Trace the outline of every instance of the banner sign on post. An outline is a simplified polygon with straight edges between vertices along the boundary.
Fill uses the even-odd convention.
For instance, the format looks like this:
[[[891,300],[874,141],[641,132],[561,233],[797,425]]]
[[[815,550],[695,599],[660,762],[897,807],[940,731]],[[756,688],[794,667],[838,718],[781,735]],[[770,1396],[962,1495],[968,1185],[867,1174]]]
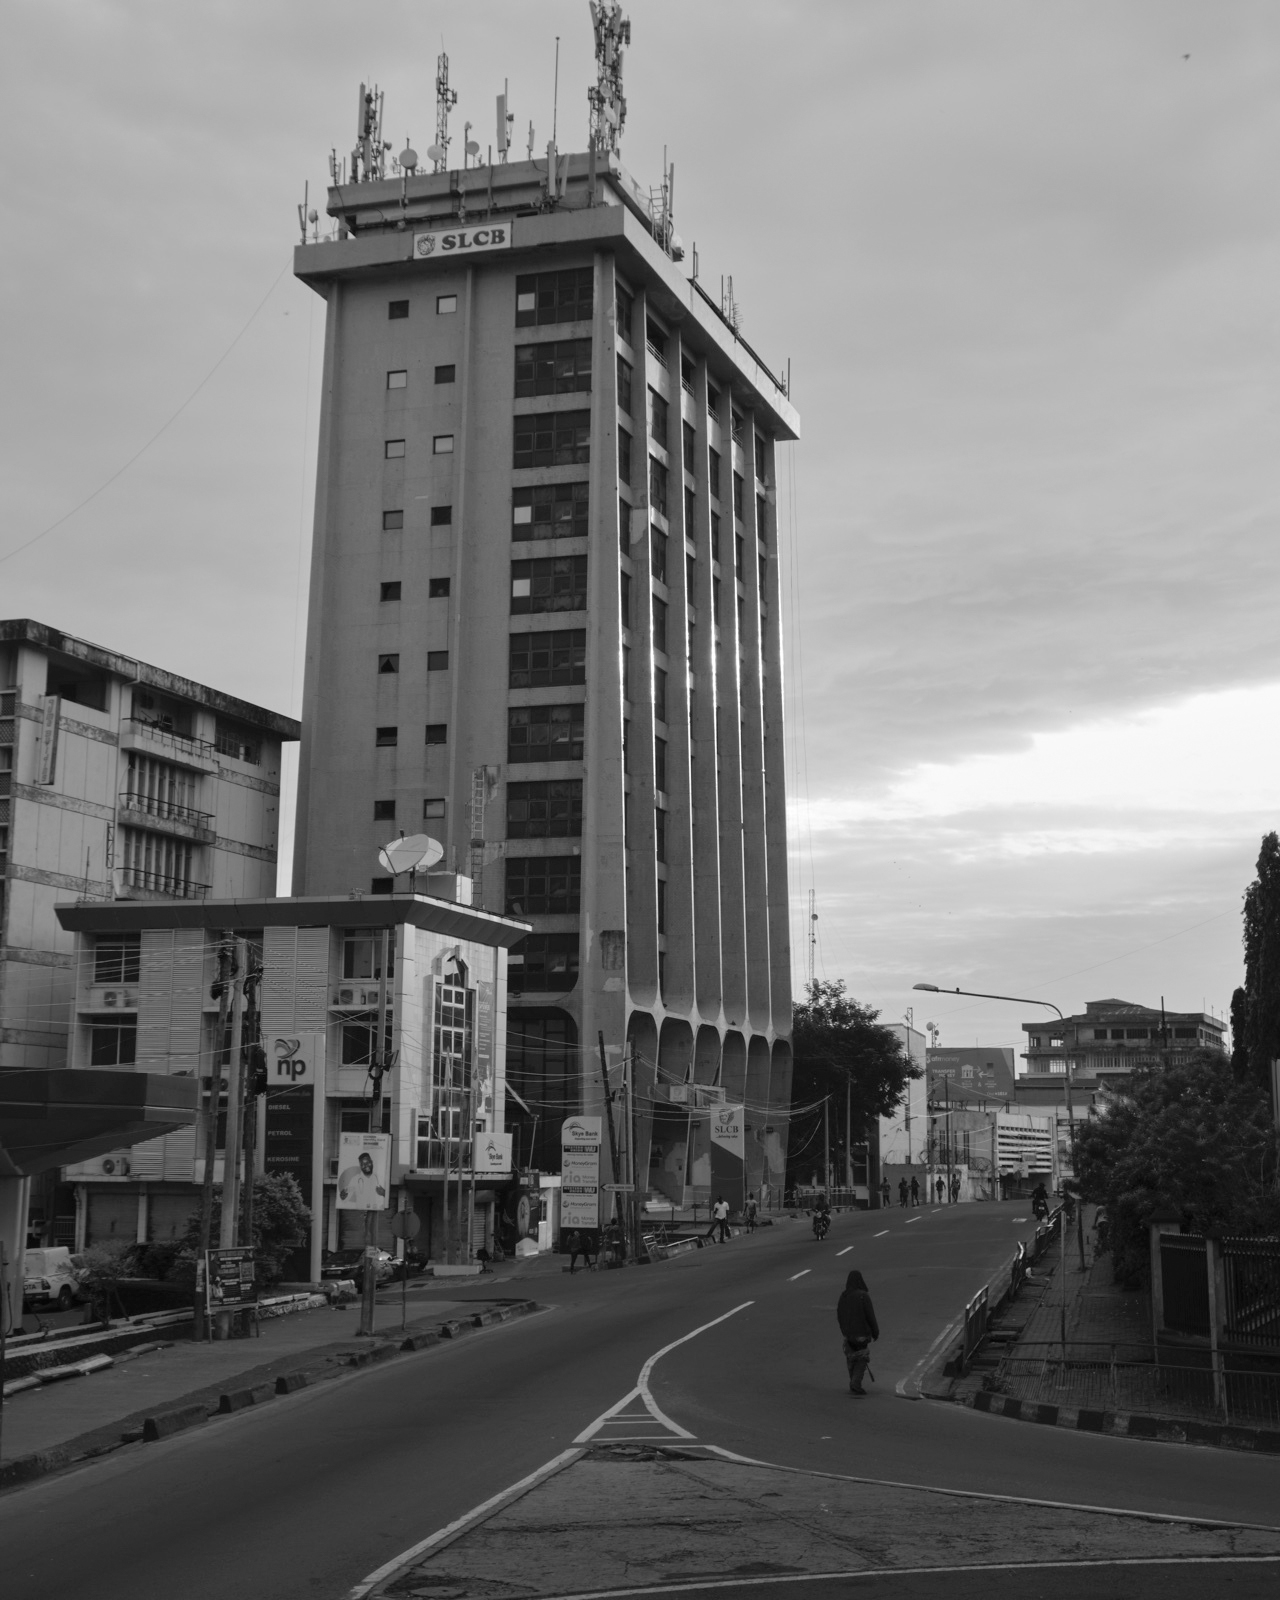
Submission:
[[[602,1121],[600,1117],[570,1116],[563,1123],[561,1132],[562,1154],[561,1179],[561,1229],[566,1230],[578,1228],[599,1229],[600,1163],[602,1136]]]
[[[388,1209],[391,1136],[379,1133],[340,1133],[336,1209],[352,1211],[382,1211]]]
[[[740,1105],[719,1105],[710,1108],[711,1187],[713,1199],[723,1196],[733,1211],[741,1210],[745,1203],[745,1160],[744,1107]]]
[[[478,1133],[474,1140],[475,1160],[475,1170],[478,1176],[494,1174],[507,1174],[511,1172],[513,1135],[509,1133]]]
[[[325,1037],[324,1033],[301,1033],[290,1035],[272,1035],[267,1042],[267,1079],[270,1088],[290,1088],[315,1085],[324,1059]]]
[[[211,1315],[217,1311],[234,1309],[255,1303],[258,1297],[253,1250],[250,1246],[207,1250],[204,1278],[207,1314]]]

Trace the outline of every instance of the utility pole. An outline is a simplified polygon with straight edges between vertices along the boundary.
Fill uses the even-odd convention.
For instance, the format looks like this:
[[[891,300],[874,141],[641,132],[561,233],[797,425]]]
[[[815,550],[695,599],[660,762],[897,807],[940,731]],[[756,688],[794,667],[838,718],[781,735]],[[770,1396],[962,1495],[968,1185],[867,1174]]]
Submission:
[[[231,1040],[228,1067],[228,1097],[221,1210],[220,1214],[219,1247],[226,1250],[237,1245],[239,1214],[243,1095],[243,1006],[246,953],[245,941],[237,936],[235,943],[231,1009]],[[234,1313],[228,1310],[218,1316],[219,1338],[230,1337]]]
[[[385,1050],[385,1023],[390,930],[382,930],[377,1011],[370,1067],[372,1086],[370,1106],[370,1132],[381,1132],[382,1078],[388,1066]],[[372,1336],[374,1332],[377,1253],[377,1210],[365,1212],[365,1250],[360,1323],[357,1331],[359,1336]]]
[[[824,1133],[824,1185],[828,1202],[830,1202],[831,1186],[830,1143],[830,1094],[823,1101]]]
[[[608,1132],[614,1188],[613,1190],[614,1204],[612,1215],[616,1218],[616,1209],[619,1191],[617,1186],[621,1183],[618,1146],[612,1112],[612,1104],[603,1031],[598,1032],[598,1041],[604,1099],[604,1117]]]
[[[846,1076],[845,1159],[845,1177],[847,1190],[852,1193],[854,1181],[853,1174],[851,1135],[851,1073]]]
[[[244,1131],[245,1173],[243,1187],[241,1240],[251,1249],[254,1244],[254,1189],[257,1172],[258,1114],[259,1098],[266,1090],[265,1056],[261,1041],[260,1011],[258,1002],[261,977],[260,956],[250,964],[244,982],[246,1008],[244,1053],[245,1059],[245,1112]]]
[[[210,1338],[211,1330],[206,1314],[207,1292],[203,1279],[207,1264],[206,1254],[211,1245],[212,1227],[212,1207],[217,1144],[216,1138],[224,1059],[226,1029],[232,972],[231,948],[224,935],[218,945],[218,975],[211,992],[219,1003],[217,1027],[209,1075],[209,1093],[204,1132],[204,1167],[201,1196],[199,1250],[194,1315],[197,1338]]]

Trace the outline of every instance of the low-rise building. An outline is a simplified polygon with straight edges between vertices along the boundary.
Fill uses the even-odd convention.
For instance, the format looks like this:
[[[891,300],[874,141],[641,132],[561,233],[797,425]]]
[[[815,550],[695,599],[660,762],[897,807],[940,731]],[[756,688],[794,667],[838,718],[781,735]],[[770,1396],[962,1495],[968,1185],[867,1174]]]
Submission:
[[[1084,1013],[1047,1022],[1042,1019],[1021,1024],[1028,1041],[1024,1056],[1027,1076],[1065,1077],[1069,1070],[1073,1080],[1124,1081],[1135,1067],[1179,1063],[1201,1049],[1223,1051],[1226,1023],[1206,1012],[1178,1013],[1115,999],[1087,1002]]]

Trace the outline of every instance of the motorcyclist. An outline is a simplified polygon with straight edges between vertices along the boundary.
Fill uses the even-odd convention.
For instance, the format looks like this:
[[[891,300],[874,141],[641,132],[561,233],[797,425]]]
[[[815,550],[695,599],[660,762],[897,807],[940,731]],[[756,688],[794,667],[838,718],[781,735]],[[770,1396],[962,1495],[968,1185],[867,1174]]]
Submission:
[[[1048,1195],[1043,1181],[1040,1181],[1032,1192],[1033,1212],[1038,1220],[1048,1215]]]
[[[813,1212],[812,1223],[815,1238],[820,1240],[824,1238],[830,1226],[831,1217],[829,1204],[824,1194],[817,1199]]]

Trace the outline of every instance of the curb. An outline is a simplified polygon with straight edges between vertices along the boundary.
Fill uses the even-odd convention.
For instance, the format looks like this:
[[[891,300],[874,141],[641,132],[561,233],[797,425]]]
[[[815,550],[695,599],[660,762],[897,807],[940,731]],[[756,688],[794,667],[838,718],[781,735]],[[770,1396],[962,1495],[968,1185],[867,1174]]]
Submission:
[[[1280,1431],[1182,1420],[1154,1415],[1109,1412],[1034,1402],[985,1391],[953,1398],[953,1402],[990,1415],[1107,1436],[1196,1445],[1280,1455]]]
[[[152,1442],[169,1437],[178,1432],[205,1422],[210,1413],[204,1404],[193,1404],[157,1413],[146,1418],[143,1424],[142,1435],[143,1441]]]

